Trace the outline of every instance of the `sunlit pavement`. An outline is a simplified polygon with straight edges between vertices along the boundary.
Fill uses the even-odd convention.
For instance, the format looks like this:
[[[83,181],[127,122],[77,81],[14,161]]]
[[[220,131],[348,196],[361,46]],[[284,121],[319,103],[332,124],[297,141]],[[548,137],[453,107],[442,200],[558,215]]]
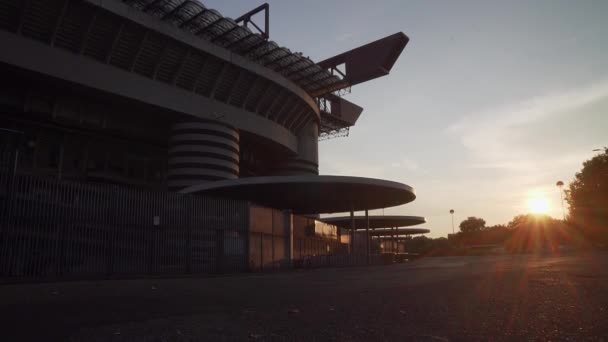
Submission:
[[[406,264],[377,267],[308,270],[276,274],[176,279],[123,280],[0,286],[1,337],[6,341],[30,340],[35,341],[169,341],[296,340],[300,341],[323,340],[451,341],[468,340],[608,340],[608,253],[576,253],[560,256],[508,256],[429,258]]]

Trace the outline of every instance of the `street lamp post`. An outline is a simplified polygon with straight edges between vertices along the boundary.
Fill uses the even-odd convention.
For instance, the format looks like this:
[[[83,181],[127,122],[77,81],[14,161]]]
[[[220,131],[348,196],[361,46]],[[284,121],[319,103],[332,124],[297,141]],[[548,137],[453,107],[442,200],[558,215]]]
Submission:
[[[456,212],[452,209],[450,209],[450,211],[452,222],[452,232],[454,235],[454,212]]]
[[[557,187],[559,188],[561,205],[562,209],[563,221],[565,221],[565,211],[563,197],[563,191],[562,191],[564,184],[564,182],[560,180],[556,184]]]

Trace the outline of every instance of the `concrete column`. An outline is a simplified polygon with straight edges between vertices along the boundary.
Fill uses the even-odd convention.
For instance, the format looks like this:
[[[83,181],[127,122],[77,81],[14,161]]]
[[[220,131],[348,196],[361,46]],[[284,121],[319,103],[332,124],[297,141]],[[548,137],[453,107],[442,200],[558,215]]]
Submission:
[[[239,140],[240,136],[237,130],[225,124],[211,121],[206,121],[193,119],[192,121],[175,123],[171,128],[171,135],[169,139],[168,158],[168,186],[170,190],[177,191],[190,186],[206,182],[229,179],[235,179],[239,177],[239,167],[240,151]]]
[[[369,219],[368,210],[365,210],[365,216],[366,226],[365,230],[366,234],[366,254],[367,262],[369,265],[370,259],[370,237],[369,233],[370,223]]]
[[[298,150],[297,155],[279,164],[273,172],[276,175],[318,175],[318,136],[319,128],[316,122],[312,121],[305,126],[298,134]]]
[[[291,267],[293,259],[293,216],[291,210],[283,210],[284,219],[285,235],[284,233],[285,241],[285,255],[286,263],[287,267]]]
[[[374,236],[375,228],[371,228],[371,230],[372,234],[369,236],[370,244],[370,254],[371,252],[371,242],[373,242]]]
[[[354,212],[355,211],[351,210],[350,215],[350,227],[351,239],[350,244],[351,248],[350,249],[350,254],[353,255],[354,255],[355,237],[355,227]]]
[[[336,246],[341,246],[341,229],[340,227],[336,227],[336,234],[337,242]]]

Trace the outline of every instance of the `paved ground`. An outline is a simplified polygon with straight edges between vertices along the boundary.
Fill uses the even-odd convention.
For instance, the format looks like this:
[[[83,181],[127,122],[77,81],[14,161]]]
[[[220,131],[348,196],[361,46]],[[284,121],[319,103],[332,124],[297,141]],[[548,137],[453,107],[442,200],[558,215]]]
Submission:
[[[608,341],[608,253],[584,253],[557,257],[521,256],[431,258],[407,264],[389,266],[314,270],[268,275],[253,275],[210,278],[105,281],[23,285],[0,285],[0,339],[7,341],[31,340],[36,341],[227,341],[237,340],[280,341],[370,340],[391,341],[528,340],[589,340]]]

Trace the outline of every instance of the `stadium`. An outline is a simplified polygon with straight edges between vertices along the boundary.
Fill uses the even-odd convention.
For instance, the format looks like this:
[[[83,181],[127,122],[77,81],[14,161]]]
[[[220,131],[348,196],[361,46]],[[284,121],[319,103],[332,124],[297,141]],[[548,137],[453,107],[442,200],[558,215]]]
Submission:
[[[369,216],[367,211],[406,204],[417,198],[413,188],[405,184],[372,178],[319,175],[318,142],[347,136],[364,109],[344,98],[355,85],[388,75],[410,39],[400,32],[318,62],[270,41],[270,9],[266,3],[233,20],[193,0],[0,0],[0,40],[6,48],[1,50],[0,127],[2,143],[0,181],[1,277],[91,277],[127,274],[217,273],[291,268],[305,260],[314,265],[352,265],[378,262],[385,246],[393,252],[403,251],[403,235],[426,233],[426,229],[396,229],[425,222],[424,218]],[[351,213],[344,218],[319,218],[327,213]],[[365,216],[355,217],[355,211],[365,211]]]

